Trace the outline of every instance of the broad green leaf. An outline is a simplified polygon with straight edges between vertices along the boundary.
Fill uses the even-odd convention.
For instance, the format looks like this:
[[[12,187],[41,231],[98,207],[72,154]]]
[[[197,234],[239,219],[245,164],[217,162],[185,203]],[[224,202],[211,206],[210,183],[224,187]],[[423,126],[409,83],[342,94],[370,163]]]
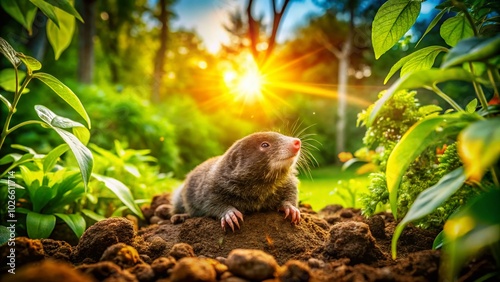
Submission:
[[[415,22],[420,12],[421,1],[401,0],[389,0],[380,7],[374,19],[372,26],[372,41],[376,59],[377,59],[396,44],[399,40],[411,27]]]
[[[69,14],[58,8],[56,8],[55,11],[60,22],[61,23],[57,26],[52,22],[48,22],[46,26],[48,40],[52,47],[54,51],[55,55],[55,59],[58,60],[63,51],[68,48],[72,40],[75,28],[75,20],[74,16]]]
[[[72,15],[82,22],[83,23],[84,22],[82,18],[75,8],[73,6],[73,1],[63,0],[45,0],[45,1],[54,6]]]
[[[387,188],[388,186],[390,204],[394,217],[397,218],[397,211],[398,191],[401,180],[406,171],[412,162],[428,147],[432,144],[448,136],[452,136],[457,134],[464,128],[479,117],[471,114],[461,113],[452,114],[428,117],[416,123],[407,131],[396,145],[388,158],[386,170]]]
[[[30,192],[30,198],[33,205],[33,211],[36,212],[41,212],[43,208],[47,205],[48,202],[54,198],[57,194],[57,190],[52,187],[46,186],[47,185],[42,185],[36,189],[30,190],[30,187],[27,188]]]
[[[78,238],[80,238],[84,232],[86,228],[86,224],[85,220],[82,215],[78,214],[69,214],[55,213],[56,216],[60,218],[68,225]]]
[[[417,197],[405,216],[395,229],[392,239],[392,256],[395,260],[397,253],[397,242],[405,226],[409,223],[425,216],[433,212],[440,206],[463,185],[466,179],[463,167],[459,167],[441,178],[438,183],[420,193]]]
[[[445,68],[453,66],[467,62],[484,61],[496,56],[500,56],[500,35],[489,38],[479,38],[475,37],[462,40],[453,48],[450,51],[445,57],[441,67]]]
[[[90,139],[90,131],[85,127],[73,127],[72,130],[74,135],[85,145],[87,145]]]
[[[478,100],[475,98],[472,100],[466,105],[466,112],[470,113],[474,113],[476,110],[476,108],[478,104]]]
[[[455,46],[460,40],[468,38],[473,36],[474,34],[472,27],[463,14],[459,14],[455,16],[446,20],[442,25],[440,29],[440,34],[447,44],[451,46]]]
[[[416,48],[423,39],[437,24],[441,19],[445,13],[449,12],[449,9],[443,9],[442,11],[437,14],[428,26],[426,30],[419,40],[416,44],[415,46]]]
[[[402,58],[395,64],[393,66],[384,80],[384,85],[390,79],[395,72],[401,68],[401,72],[400,76],[402,77],[407,74],[416,71],[424,69],[429,69],[433,66],[435,59],[439,53],[448,51],[449,50],[441,46],[429,46],[414,52],[411,54]]]
[[[16,52],[17,53],[13,48],[7,41],[0,37],[0,53],[2,53],[11,63],[14,67],[18,67],[21,62],[20,59],[16,56]]]
[[[489,246],[497,246],[500,239],[500,205],[497,203],[500,198],[500,189],[496,188],[482,194],[471,201],[457,213],[451,216],[449,220],[445,223],[444,229],[445,237],[443,251],[447,254],[443,259],[444,270],[443,277],[444,281],[455,281],[457,275],[467,260],[477,255],[482,250]],[[496,251],[493,247],[492,252]]]
[[[69,146],[78,163],[82,176],[84,183],[84,185],[86,188],[89,181],[93,166],[93,158],[92,154],[88,148],[83,145],[79,139],[69,132],[61,128],[57,127],[52,124],[54,119],[58,118],[62,119],[45,107],[40,105],[36,105],[35,109],[39,117],[49,126],[56,131],[59,135]]]
[[[55,11],[55,7],[52,5],[43,0],[30,0],[30,2],[34,4],[36,6],[53,22],[59,27],[59,20],[57,16]]]
[[[472,77],[469,72],[459,68],[452,68],[448,69],[436,69],[422,70],[407,74],[396,81],[384,94],[376,103],[367,121],[367,126],[370,126],[375,120],[380,110],[387,101],[399,90],[416,88],[427,87],[431,87],[435,84],[446,81],[453,80],[472,81]]]
[[[44,173],[51,171],[54,166],[61,155],[63,155],[69,148],[67,144],[62,144],[57,147],[51,150],[45,157],[43,161],[43,169]]]
[[[39,239],[48,238],[51,234],[55,226],[56,221],[56,217],[53,215],[44,214],[40,214],[35,212],[27,212],[26,223],[28,236],[32,239]]]
[[[496,163],[500,156],[500,117],[496,117],[485,120],[477,121],[462,131],[458,138],[458,150],[465,167],[467,176],[474,180],[480,180],[488,168]]]
[[[38,79],[48,86],[60,97],[76,111],[87,123],[89,129],[91,128],[91,124],[90,119],[82,104],[77,96],[73,92],[73,91],[56,78],[49,74],[43,73],[37,73],[32,76]]]
[[[121,182],[113,178],[93,173],[92,176],[99,181],[103,182],[105,186],[113,192],[122,202],[124,204],[136,215],[140,218],[143,219],[142,211],[140,209],[134,201],[134,199],[130,189]]]
[[[98,214],[91,210],[86,209],[82,209],[81,212],[88,217],[93,220],[98,221],[103,220],[106,218],[103,216]]]
[[[27,0],[1,0],[0,4],[4,10],[25,28],[27,29],[30,36],[32,35],[32,25],[36,15],[37,7],[32,4]]]
[[[57,190],[57,195],[49,202],[44,210],[45,213],[51,213],[62,210],[68,205],[73,203],[85,196],[85,188],[83,187],[81,178],[79,173],[73,173],[68,175],[65,174],[64,178],[61,182],[54,185]]]
[[[0,87],[9,92],[14,92],[14,94],[18,88],[19,90],[20,84],[23,80],[27,74],[23,71],[19,70],[17,70],[18,74],[18,87],[16,90],[16,77],[15,79],[16,70],[12,68],[7,68],[9,69],[4,69],[0,70]],[[30,92],[28,91],[30,90],[26,89],[22,92],[25,93]]]
[[[30,56],[25,55],[22,53],[17,53],[17,57],[25,64],[29,71],[29,73],[32,73],[34,71],[40,70],[42,66],[42,65],[39,61],[34,58]]]

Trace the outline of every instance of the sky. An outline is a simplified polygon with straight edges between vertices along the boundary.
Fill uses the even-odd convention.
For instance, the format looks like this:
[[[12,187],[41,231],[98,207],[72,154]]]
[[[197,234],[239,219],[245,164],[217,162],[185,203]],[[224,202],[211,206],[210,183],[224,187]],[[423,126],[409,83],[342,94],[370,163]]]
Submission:
[[[228,35],[223,26],[224,23],[228,23],[228,13],[234,11],[239,8],[243,12],[243,6],[246,6],[248,0],[179,0],[174,6],[174,10],[178,17],[172,21],[174,28],[183,28],[193,30],[201,37],[208,51],[214,53],[220,49],[220,44],[228,41]],[[283,42],[292,37],[294,30],[298,27],[306,24],[311,14],[320,14],[323,10],[313,4],[312,0],[295,0],[290,3],[288,7],[278,32],[277,42]],[[268,22],[271,9],[271,1],[267,0],[256,0],[255,6],[254,17],[264,13],[266,22]],[[281,1],[278,1],[278,5],[281,6]]]

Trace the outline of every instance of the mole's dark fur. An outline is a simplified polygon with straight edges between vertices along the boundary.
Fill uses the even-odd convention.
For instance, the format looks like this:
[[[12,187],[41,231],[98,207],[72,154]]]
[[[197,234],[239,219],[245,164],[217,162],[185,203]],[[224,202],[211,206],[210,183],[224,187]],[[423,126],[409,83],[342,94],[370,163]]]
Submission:
[[[301,214],[297,208],[298,183],[296,165],[300,152],[301,143],[300,139],[286,136],[275,132],[258,132],[245,137],[237,141],[221,156],[212,158],[202,163],[189,173],[183,185],[173,194],[173,213],[172,220],[175,224],[190,216],[194,217],[205,216],[214,217],[221,220],[221,227],[230,226],[234,231],[234,225],[239,226],[239,221],[243,220],[243,213],[272,210],[280,210],[285,212],[285,217],[290,216],[293,223],[299,223]]]

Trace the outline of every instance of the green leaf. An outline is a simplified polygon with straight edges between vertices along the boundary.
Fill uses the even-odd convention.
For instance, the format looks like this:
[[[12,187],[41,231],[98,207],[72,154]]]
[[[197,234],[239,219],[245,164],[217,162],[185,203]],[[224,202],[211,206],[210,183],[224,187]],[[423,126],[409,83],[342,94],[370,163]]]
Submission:
[[[393,66],[384,80],[384,85],[390,79],[395,72],[401,68],[401,77],[409,73],[420,70],[425,69],[429,69],[433,66],[435,59],[439,53],[449,50],[441,46],[429,46],[414,52],[411,54],[402,58],[395,64]]]
[[[57,190],[52,187],[46,186],[47,185],[44,185],[40,186],[35,188],[37,189],[29,189],[33,187],[27,187],[30,192],[30,198],[33,205],[33,211],[35,212],[39,212],[46,206],[48,202],[54,198],[57,194]]]
[[[405,216],[395,229],[392,240],[392,256],[395,260],[397,253],[397,242],[404,228],[408,223],[421,218],[431,213],[440,206],[463,185],[466,179],[463,167],[459,167],[441,178],[438,183],[420,193],[410,208]]]
[[[88,217],[93,220],[98,221],[103,220],[106,218],[103,216],[98,214],[91,210],[86,209],[82,209],[81,212]]]
[[[68,144],[72,152],[76,159],[80,169],[84,183],[84,186],[87,187],[89,181],[93,166],[93,158],[92,154],[89,149],[78,140],[74,135],[63,129],[55,126],[53,124],[54,119],[59,119],[59,121],[63,118],[56,115],[51,111],[45,107],[40,105],[36,105],[35,109],[39,117],[58,133],[61,138]]]
[[[82,18],[75,8],[73,7],[72,2],[71,0],[71,2],[67,0],[44,0],[48,3],[70,14],[75,17],[83,23],[84,22]]]
[[[73,92],[73,91],[56,78],[49,74],[43,73],[37,73],[32,76],[38,79],[48,86],[60,97],[76,111],[87,123],[89,129],[91,128],[91,124],[90,119],[82,104],[78,98]]]
[[[136,215],[140,218],[143,219],[142,211],[140,209],[134,201],[133,195],[130,191],[130,189],[121,182],[113,178],[93,173],[92,176],[99,181],[103,182],[105,186],[113,192],[122,202],[124,204]]]
[[[68,225],[78,238],[80,238],[84,232],[86,228],[86,224],[85,220],[82,215],[78,214],[69,214],[55,213],[56,216],[60,218]]]
[[[0,178],[4,177],[4,176],[18,166],[26,162],[30,162],[34,159],[34,155],[32,154],[27,154],[21,155],[14,153],[6,155],[0,159],[0,165],[4,165],[10,163],[12,164],[0,175]]]
[[[15,75],[16,73],[16,69],[10,68],[6,69],[4,69],[0,70],[0,87],[9,92],[16,92],[16,80]],[[22,82],[26,75],[24,71],[17,70],[18,74],[18,83]],[[30,92],[28,91],[30,90],[26,89],[22,92],[25,93]],[[19,88],[19,83],[18,86]]]
[[[455,16],[446,20],[442,25],[440,30],[440,34],[447,44],[451,46],[455,46],[460,40],[468,38],[473,36],[474,34],[472,27],[463,14],[459,14]]]
[[[1,0],[0,4],[4,10],[25,28],[27,29],[30,36],[32,35],[32,25],[36,15],[37,7],[32,4],[27,0]]]
[[[398,191],[401,180],[406,171],[412,162],[430,145],[448,136],[456,135],[474,120],[477,120],[478,116],[464,113],[455,113],[451,114],[438,116],[432,116],[419,121],[410,128],[396,145],[388,158],[386,170],[387,188],[388,186],[390,204],[394,217],[397,218],[397,213]]]
[[[30,2],[34,4],[36,6],[53,22],[59,27],[59,21],[57,16],[55,12],[55,7],[43,0],[30,0]]]
[[[477,255],[488,246],[498,248],[498,243],[500,239],[500,205],[497,203],[500,198],[500,191],[498,187],[482,194],[471,201],[458,212],[450,217],[444,227],[445,238],[443,248],[447,255],[443,259],[443,277],[444,281],[452,281],[456,280],[456,276],[463,267],[464,263],[468,260]],[[498,253],[498,249],[492,248],[492,253]]]
[[[426,30],[422,36],[416,44],[415,46],[416,48],[423,39],[437,24],[441,19],[445,13],[449,12],[449,9],[443,9],[437,14],[428,26]]]
[[[44,173],[51,171],[54,166],[61,155],[65,153],[69,148],[70,147],[66,144],[62,144],[57,147],[51,150],[45,157],[43,161],[43,169]]]
[[[461,132],[458,138],[458,150],[465,167],[467,176],[474,180],[480,180],[488,168],[496,163],[500,156],[500,117],[490,118],[491,119],[477,121],[469,126]]]
[[[25,190],[26,189],[22,186],[18,184],[11,180],[5,179],[0,179],[0,184],[5,185],[3,186],[13,187],[13,188]]]
[[[375,105],[367,120],[367,126],[371,126],[384,104],[399,90],[426,87],[431,87],[435,84],[450,80],[472,81],[472,77],[469,72],[459,68],[452,68],[448,69],[436,69],[422,70],[407,74],[396,81],[375,104]]]
[[[442,230],[436,237],[433,243],[432,249],[435,250],[441,248],[442,248],[444,241],[444,230]]]
[[[464,63],[465,62],[485,61],[493,57],[500,55],[500,35],[489,38],[479,38],[475,37],[467,39],[462,40],[455,45],[445,57],[441,67],[446,68]]]
[[[75,18],[71,15],[56,7],[55,12],[60,22],[61,23],[57,26],[52,22],[48,22],[46,26],[48,40],[52,47],[54,51],[55,55],[55,59],[58,60],[63,51],[68,48],[72,40],[75,28]]]
[[[25,64],[29,71],[29,73],[32,73],[34,71],[40,70],[42,66],[42,65],[39,61],[32,57],[25,55],[22,53],[17,53],[17,57]]]
[[[472,100],[466,105],[466,112],[470,113],[474,113],[476,110],[476,108],[478,104],[478,100],[475,98]]]
[[[0,53],[2,53],[11,63],[14,67],[18,67],[21,62],[20,59],[16,56],[16,52],[17,53],[13,48],[7,41],[0,37]]]
[[[32,239],[39,239],[48,238],[52,232],[55,226],[56,221],[56,217],[53,215],[44,214],[40,214],[35,212],[28,212],[26,219],[27,230],[28,236]]]
[[[421,5],[421,1],[403,0],[389,0],[380,7],[374,19],[372,26],[372,40],[376,59],[377,59],[396,44],[399,40],[411,27],[415,22],[419,14]]]

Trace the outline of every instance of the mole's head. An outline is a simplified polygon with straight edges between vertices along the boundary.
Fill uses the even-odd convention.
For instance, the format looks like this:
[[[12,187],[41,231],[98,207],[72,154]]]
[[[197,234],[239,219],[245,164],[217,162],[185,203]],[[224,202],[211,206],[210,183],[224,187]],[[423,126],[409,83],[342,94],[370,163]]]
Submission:
[[[247,136],[235,142],[231,148],[226,152],[225,157],[228,162],[233,174],[245,176],[249,177],[264,178],[270,181],[288,173],[291,170],[295,171],[294,167],[299,157],[301,146],[301,140],[297,138],[287,136],[274,132],[259,132]]]

